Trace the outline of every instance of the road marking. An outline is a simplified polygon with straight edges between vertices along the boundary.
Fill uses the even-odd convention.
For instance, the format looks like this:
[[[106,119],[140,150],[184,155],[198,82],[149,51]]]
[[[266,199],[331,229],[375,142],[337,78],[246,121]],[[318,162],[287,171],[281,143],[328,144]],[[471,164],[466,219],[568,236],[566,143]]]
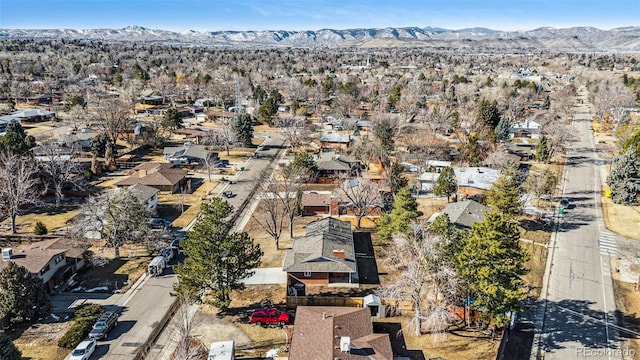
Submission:
[[[600,230],[599,235],[598,242],[601,254],[609,256],[617,256],[617,235],[607,230]]]

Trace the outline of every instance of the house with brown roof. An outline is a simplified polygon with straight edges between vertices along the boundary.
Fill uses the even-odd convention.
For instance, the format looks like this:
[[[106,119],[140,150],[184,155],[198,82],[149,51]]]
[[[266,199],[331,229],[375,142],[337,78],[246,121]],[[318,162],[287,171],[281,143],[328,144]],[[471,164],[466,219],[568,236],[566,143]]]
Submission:
[[[349,177],[357,175],[361,168],[360,161],[346,154],[337,154],[333,151],[326,152],[321,152],[318,156],[316,161],[317,171],[317,181],[321,183],[330,183],[340,178]]]
[[[294,287],[310,285],[351,284],[358,282],[358,278],[353,235],[350,221],[346,222],[333,218],[325,218],[307,223],[305,235],[294,239],[292,248],[286,252],[283,267],[283,271],[287,272],[287,279],[288,285]]]
[[[120,187],[129,186],[137,184],[141,184],[156,188],[161,191],[166,191],[172,193],[178,192],[185,187],[187,171],[178,168],[174,168],[173,164],[165,163],[143,163],[133,168],[130,172],[128,177],[116,183],[116,186]]]
[[[374,333],[371,318],[371,314],[369,308],[346,307],[311,306],[297,306],[289,356],[289,360],[333,360],[337,359],[344,360],[393,360],[393,355],[389,335]]]
[[[71,241],[63,239],[50,239],[37,242],[22,248],[6,248],[2,250],[2,260],[0,263],[0,270],[7,266],[8,262],[13,262],[20,266],[24,267],[31,273],[41,279],[47,291],[51,291],[58,286],[62,286],[68,279],[80,269],[85,266],[85,259],[86,247],[72,243]]]

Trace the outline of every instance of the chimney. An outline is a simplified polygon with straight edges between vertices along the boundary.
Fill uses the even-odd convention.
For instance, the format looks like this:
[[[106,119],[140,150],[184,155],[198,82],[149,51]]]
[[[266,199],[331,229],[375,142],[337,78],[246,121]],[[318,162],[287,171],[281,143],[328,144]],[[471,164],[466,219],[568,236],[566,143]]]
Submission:
[[[345,253],[344,249],[334,249],[333,252],[333,256],[341,259],[345,259]]]
[[[138,176],[139,178],[143,178],[143,177],[147,176],[147,171],[143,169],[139,169],[141,170],[138,170]]]
[[[324,312],[322,314],[322,320],[325,320],[327,316],[327,314],[328,313]]]
[[[346,336],[344,336],[340,338],[340,350],[344,353],[349,353],[351,349],[351,342],[350,337]]]

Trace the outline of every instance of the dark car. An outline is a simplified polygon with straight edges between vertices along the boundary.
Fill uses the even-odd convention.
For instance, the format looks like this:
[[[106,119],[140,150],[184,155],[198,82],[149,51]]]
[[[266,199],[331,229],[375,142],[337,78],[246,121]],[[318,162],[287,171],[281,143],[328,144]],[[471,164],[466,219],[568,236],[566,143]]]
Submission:
[[[282,326],[289,323],[291,319],[290,315],[286,312],[273,308],[260,308],[254,310],[250,318],[250,322],[258,325],[269,324],[274,324]]]
[[[222,195],[227,198],[231,198],[235,195],[230,191],[224,191],[223,190]]]
[[[172,222],[168,220],[161,218],[154,218],[149,221],[149,225],[153,228],[167,228],[172,226]]]
[[[560,202],[559,204],[560,208],[565,209],[569,209],[573,207],[573,205],[571,204],[569,199],[565,198],[563,198]]]
[[[89,334],[89,339],[105,339],[108,335],[109,331],[114,327],[117,326],[118,313],[109,311],[104,313],[103,313],[94,325]]]

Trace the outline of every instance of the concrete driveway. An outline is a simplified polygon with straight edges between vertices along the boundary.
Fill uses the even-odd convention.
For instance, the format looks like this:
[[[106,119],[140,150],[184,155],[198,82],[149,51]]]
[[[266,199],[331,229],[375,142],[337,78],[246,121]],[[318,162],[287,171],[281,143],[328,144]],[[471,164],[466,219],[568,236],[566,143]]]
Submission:
[[[278,268],[256,268],[253,276],[245,280],[244,283],[247,285],[253,285],[276,284],[286,284],[286,273],[279,266]]]

